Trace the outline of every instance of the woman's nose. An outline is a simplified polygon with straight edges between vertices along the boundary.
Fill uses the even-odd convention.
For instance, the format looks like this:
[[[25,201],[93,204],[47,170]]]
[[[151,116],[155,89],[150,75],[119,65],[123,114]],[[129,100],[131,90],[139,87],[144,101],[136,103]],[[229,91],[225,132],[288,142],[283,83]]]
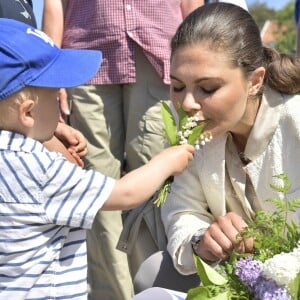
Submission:
[[[201,109],[201,105],[196,101],[192,93],[187,93],[184,98],[182,104],[182,108],[187,112],[196,111]]]

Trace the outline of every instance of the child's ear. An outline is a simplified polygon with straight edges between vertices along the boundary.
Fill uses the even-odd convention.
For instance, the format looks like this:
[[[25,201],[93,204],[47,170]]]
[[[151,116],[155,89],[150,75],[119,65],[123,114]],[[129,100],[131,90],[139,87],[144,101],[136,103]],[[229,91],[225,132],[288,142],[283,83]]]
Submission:
[[[18,116],[19,120],[22,124],[24,126],[29,128],[33,127],[34,123],[34,119],[33,114],[32,112],[35,105],[35,103],[34,101],[30,99],[26,99],[26,100],[20,103],[18,107]]]
[[[264,67],[260,67],[256,69],[255,69],[251,75],[250,79],[250,83],[248,95],[251,96],[255,96],[260,89],[263,84],[265,75],[265,69]]]

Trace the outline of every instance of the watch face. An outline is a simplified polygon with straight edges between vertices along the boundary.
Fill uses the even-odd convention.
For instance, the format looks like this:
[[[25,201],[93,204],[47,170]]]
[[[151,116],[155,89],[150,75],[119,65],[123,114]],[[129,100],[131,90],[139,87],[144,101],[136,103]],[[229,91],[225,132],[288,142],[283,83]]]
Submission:
[[[197,245],[198,243],[201,239],[201,234],[200,236],[196,234],[197,235],[193,235],[191,239],[191,243],[192,249],[195,255],[198,255],[198,251],[197,247],[198,249]]]
[[[193,235],[191,239],[191,243],[194,247],[195,243],[196,245],[199,240],[199,237],[194,235]]]
[[[192,246],[195,245],[200,242],[201,239],[204,233],[207,229],[205,228],[206,229],[201,229],[199,230],[192,236],[191,241]]]
[[[191,244],[193,248],[196,246],[199,241],[199,239],[200,238],[193,236],[191,240]]]

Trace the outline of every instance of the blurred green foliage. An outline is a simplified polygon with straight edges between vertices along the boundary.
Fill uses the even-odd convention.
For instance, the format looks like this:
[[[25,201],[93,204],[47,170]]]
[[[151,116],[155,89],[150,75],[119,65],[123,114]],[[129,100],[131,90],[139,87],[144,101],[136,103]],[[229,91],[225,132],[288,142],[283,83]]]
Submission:
[[[277,10],[275,18],[278,22],[279,26],[279,32],[278,36],[276,40],[275,47],[281,52],[282,52],[294,55],[295,53],[296,40],[296,36],[294,16],[294,2],[290,2],[281,10]]]
[[[275,10],[268,7],[264,2],[258,1],[249,7],[249,11],[255,20],[261,30],[267,20],[272,21],[276,21],[278,25],[278,29],[274,32],[275,42],[272,46],[281,52],[288,54],[295,55],[296,37],[294,15],[294,8],[295,6],[294,1],[290,0],[281,10]]]

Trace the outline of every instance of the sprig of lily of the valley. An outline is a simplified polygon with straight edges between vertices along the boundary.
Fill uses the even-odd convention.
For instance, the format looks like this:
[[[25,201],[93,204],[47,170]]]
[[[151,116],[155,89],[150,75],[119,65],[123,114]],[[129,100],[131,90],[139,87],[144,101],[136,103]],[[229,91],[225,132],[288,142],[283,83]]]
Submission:
[[[161,110],[162,118],[164,126],[164,135],[167,141],[170,146],[186,144],[195,145],[196,149],[199,149],[212,139],[212,136],[210,132],[203,132],[206,125],[206,122],[201,122],[197,116],[189,116],[180,105],[177,109],[178,117],[178,123],[176,120],[167,102],[162,101]],[[153,203],[159,206],[165,202],[168,193],[170,192],[171,184],[173,181],[173,177],[169,177],[165,182],[159,191],[157,199]]]

